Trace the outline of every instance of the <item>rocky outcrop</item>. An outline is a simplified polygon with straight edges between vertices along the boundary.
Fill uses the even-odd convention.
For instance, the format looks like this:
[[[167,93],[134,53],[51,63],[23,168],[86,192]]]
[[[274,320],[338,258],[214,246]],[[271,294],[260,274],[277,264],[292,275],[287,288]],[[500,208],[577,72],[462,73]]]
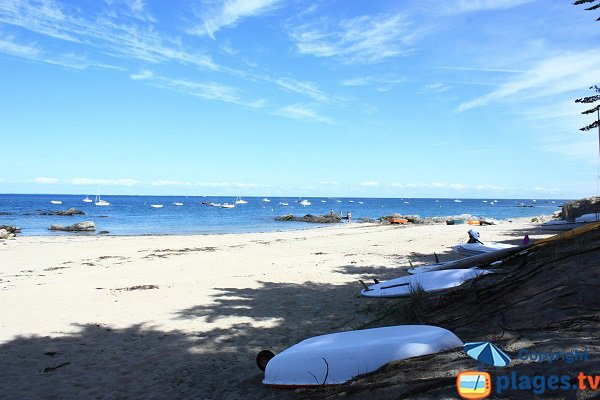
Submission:
[[[53,225],[48,228],[49,230],[60,231],[76,231],[80,232],[91,231],[95,231],[96,229],[95,224],[91,221],[84,221],[69,226],[57,225]]]
[[[4,225],[0,225],[0,239],[6,239],[11,238],[16,236],[16,234],[21,232],[21,229],[17,227],[10,226]]]
[[[74,208],[70,208],[66,210],[52,211],[43,211],[38,214],[41,215],[57,215],[66,216],[81,215],[85,215],[85,212],[78,210]]]
[[[319,223],[337,223],[341,222],[341,216],[334,214],[328,214],[320,216],[308,214],[302,217],[296,216],[291,214],[274,218],[278,221],[294,221],[298,222]]]
[[[562,207],[561,217],[568,220],[572,220],[585,214],[600,212],[600,197],[591,197],[577,200],[564,204]]]

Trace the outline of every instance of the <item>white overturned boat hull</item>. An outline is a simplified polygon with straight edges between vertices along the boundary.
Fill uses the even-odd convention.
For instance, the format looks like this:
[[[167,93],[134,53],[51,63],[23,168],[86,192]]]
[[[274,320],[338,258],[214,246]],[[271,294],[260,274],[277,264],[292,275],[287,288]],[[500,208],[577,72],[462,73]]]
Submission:
[[[587,224],[600,221],[600,213],[592,213],[590,214],[585,214],[581,216],[570,222],[566,220],[555,220],[546,222],[541,225],[541,229],[545,230],[554,231],[567,231],[573,229],[578,228]]]
[[[477,268],[470,268],[468,269],[456,269],[427,272],[401,277],[369,286],[369,288],[361,290],[361,295],[365,297],[386,298],[404,297],[409,296],[416,291],[421,289],[427,292],[434,292],[452,288],[461,285],[466,281],[492,272],[486,270],[482,270]]]
[[[462,243],[452,247],[453,250],[460,255],[467,257],[479,254],[491,252],[504,249],[508,249],[518,247],[514,245],[512,245],[493,242],[485,242],[483,243]]]
[[[371,372],[392,361],[425,355],[463,346],[462,341],[450,331],[439,327],[424,325],[405,325],[336,333],[309,338],[285,350],[270,360],[266,366],[264,384],[276,387],[291,387],[321,385],[342,384],[358,375]]]

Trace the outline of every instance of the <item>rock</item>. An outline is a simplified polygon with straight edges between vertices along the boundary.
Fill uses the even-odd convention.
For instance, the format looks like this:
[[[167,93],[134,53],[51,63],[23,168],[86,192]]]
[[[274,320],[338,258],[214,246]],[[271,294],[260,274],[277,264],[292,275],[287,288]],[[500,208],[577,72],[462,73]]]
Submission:
[[[82,215],[86,215],[83,211],[75,209],[76,208],[70,208],[66,210],[52,211],[47,210],[39,212],[39,215],[59,215],[63,216]]]
[[[9,212],[1,212],[0,210],[0,215],[4,216],[11,215],[13,214]]]
[[[341,222],[341,217],[336,214],[328,214],[319,216],[308,214],[302,217],[298,217],[291,214],[274,218],[278,221],[294,221],[298,222],[319,223],[337,223]]]
[[[11,226],[5,225],[0,225],[0,229],[6,230],[8,233],[12,233],[14,234],[22,232],[20,231],[22,230],[18,227]]]
[[[9,237],[9,233],[8,231],[4,229],[0,229],[0,239],[7,239]]]
[[[75,215],[85,215],[85,213],[83,211],[75,209],[76,208],[70,208],[67,210],[61,210],[56,212],[56,215],[70,216]]]
[[[600,212],[600,197],[596,196],[570,202],[563,205],[561,215],[563,219],[572,220],[585,214]]]
[[[95,224],[91,221],[82,221],[84,222],[77,223],[69,226],[57,225],[53,225],[48,228],[49,230],[64,231],[95,231],[96,229]]]
[[[110,234],[109,233],[109,231],[103,230],[97,233],[100,235]]]

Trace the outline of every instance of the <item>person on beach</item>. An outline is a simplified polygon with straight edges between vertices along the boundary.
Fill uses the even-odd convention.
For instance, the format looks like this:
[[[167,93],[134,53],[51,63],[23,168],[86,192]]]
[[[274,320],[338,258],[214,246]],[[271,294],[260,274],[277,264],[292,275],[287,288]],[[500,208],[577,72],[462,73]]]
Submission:
[[[352,215],[350,211],[347,212],[347,217],[348,223],[350,223],[352,218]]]

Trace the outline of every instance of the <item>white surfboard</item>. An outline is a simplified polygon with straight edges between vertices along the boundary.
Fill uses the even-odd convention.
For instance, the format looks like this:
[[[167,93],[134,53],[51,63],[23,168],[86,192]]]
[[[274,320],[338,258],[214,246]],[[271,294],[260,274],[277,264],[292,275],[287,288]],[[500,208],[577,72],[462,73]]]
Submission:
[[[392,361],[440,352],[445,350],[463,346],[462,341],[450,331],[439,327],[424,325],[405,325],[344,332],[319,336],[307,339],[285,350],[267,362],[263,384],[276,387],[291,387],[321,385],[342,384],[356,376],[373,371]]]
[[[460,285],[466,281],[485,274],[491,273],[491,271],[483,270],[476,268],[470,268],[468,269],[456,269],[427,272],[401,277],[388,281],[375,284],[361,291],[361,295],[365,297],[401,297],[408,296],[412,293],[420,288],[427,292],[432,292],[452,288]]]

